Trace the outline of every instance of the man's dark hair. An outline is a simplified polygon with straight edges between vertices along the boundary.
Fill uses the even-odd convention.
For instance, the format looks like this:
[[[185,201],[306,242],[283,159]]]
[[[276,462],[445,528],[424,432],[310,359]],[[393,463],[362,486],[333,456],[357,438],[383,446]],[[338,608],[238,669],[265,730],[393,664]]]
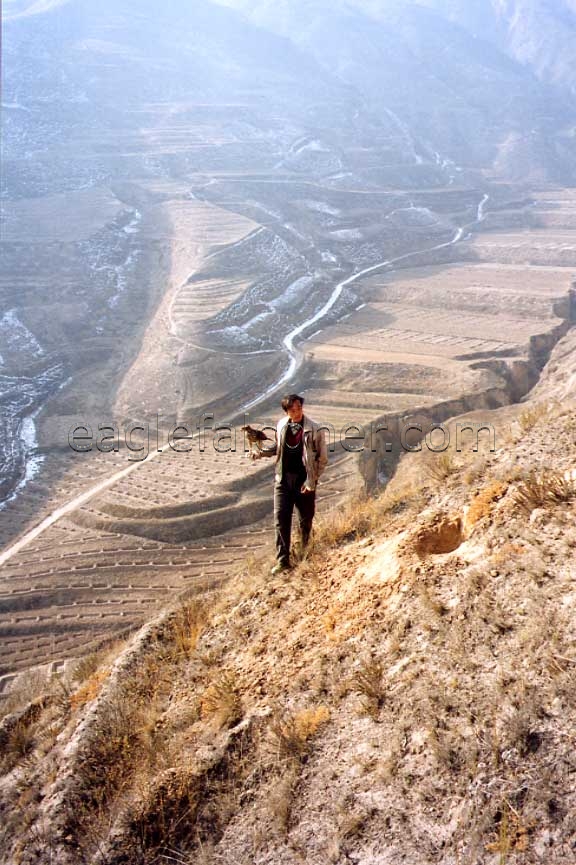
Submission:
[[[286,412],[292,407],[294,403],[298,401],[302,406],[304,403],[304,397],[297,394],[289,394],[282,399],[281,404],[282,409]]]

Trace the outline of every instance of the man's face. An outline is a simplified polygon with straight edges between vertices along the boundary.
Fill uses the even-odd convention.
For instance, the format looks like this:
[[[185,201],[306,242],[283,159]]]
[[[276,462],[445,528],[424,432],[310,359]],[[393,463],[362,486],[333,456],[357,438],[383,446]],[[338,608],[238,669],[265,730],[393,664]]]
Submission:
[[[292,423],[301,423],[303,418],[303,412],[302,403],[299,401],[294,401],[290,407],[288,408],[286,412],[289,418]]]

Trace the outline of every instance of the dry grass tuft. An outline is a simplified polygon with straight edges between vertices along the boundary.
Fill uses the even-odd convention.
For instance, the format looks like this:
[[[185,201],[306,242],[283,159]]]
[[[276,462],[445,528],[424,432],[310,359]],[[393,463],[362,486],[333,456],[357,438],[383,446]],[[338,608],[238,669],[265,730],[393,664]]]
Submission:
[[[532,471],[525,480],[520,483],[514,492],[514,500],[519,509],[525,513],[529,514],[535,509],[568,501],[575,495],[574,484],[562,475],[551,471]]]
[[[344,805],[339,809],[338,826],[338,831],[339,839],[343,840],[351,838],[360,834],[368,818],[368,813],[357,811],[347,811]]]
[[[423,505],[422,488],[410,483],[392,491],[387,489],[378,495],[361,494],[345,506],[328,513],[324,519],[320,519],[314,533],[313,549],[309,552],[313,555],[378,532],[388,523],[390,514],[398,514],[411,508],[417,509]]]
[[[70,705],[73,710],[78,709],[93,701],[98,695],[104,683],[110,674],[109,668],[103,668],[92,673],[84,684],[74,693],[70,694]]]
[[[150,769],[163,763],[165,746],[161,704],[169,684],[172,655],[158,655],[164,649],[163,642],[154,642],[149,652],[140,658],[121,688],[116,692],[103,694],[96,716],[92,720],[88,745],[80,752],[75,765],[75,792],[69,804],[68,831],[87,850],[93,848],[103,815],[114,813],[118,803],[132,786],[148,776]],[[110,673],[106,668],[94,674],[77,693],[71,696],[71,704],[84,705],[99,693]],[[102,832],[108,832],[103,825]]]
[[[25,709],[6,716],[0,726],[0,773],[5,774],[32,756],[38,744],[40,737],[40,723],[43,713],[47,707],[51,707],[51,698],[43,696],[29,703]]]
[[[201,799],[201,784],[197,773],[188,766],[172,768],[163,772],[151,782],[142,799],[134,809],[130,822],[132,832],[142,846],[142,850],[155,851],[165,849],[167,844],[193,834],[196,816]],[[169,861],[171,857],[162,857],[153,861]]]
[[[206,607],[199,600],[190,600],[182,603],[176,614],[172,626],[172,637],[176,654],[181,657],[188,658],[193,654],[197,647],[201,635],[207,624],[208,618]]]
[[[479,482],[484,475],[486,467],[486,461],[485,457],[481,456],[468,464],[462,475],[462,481],[467,486],[471,486]]]
[[[356,501],[352,502],[336,511],[330,512],[325,519],[319,521],[314,538],[314,550],[329,548],[343,544],[364,536],[375,530],[379,522],[379,512],[376,499],[370,498],[363,494]]]
[[[295,726],[298,733],[303,740],[307,741],[313,737],[318,731],[330,718],[330,710],[325,706],[320,706],[316,708],[305,709],[297,713],[295,717]]]
[[[291,818],[294,796],[294,790],[296,783],[298,774],[294,766],[292,768],[284,772],[282,777],[270,791],[267,800],[267,809],[275,820],[282,834],[286,835],[290,827]]]
[[[381,517],[386,517],[398,515],[405,512],[421,510],[425,505],[427,499],[421,484],[415,483],[410,483],[397,486],[392,489],[386,489],[379,499],[379,508]]]
[[[525,853],[529,845],[529,834],[535,828],[533,824],[525,823],[518,812],[507,800],[498,810],[495,816],[495,821],[498,829],[492,833],[491,840],[484,846],[487,852],[498,854],[501,865],[505,865],[510,853]]]
[[[456,464],[453,455],[447,452],[437,454],[433,454],[426,460],[425,473],[429,480],[440,482],[445,480],[456,472]]]
[[[105,652],[95,652],[79,659],[72,670],[70,678],[73,683],[81,684],[96,673],[104,660]]]
[[[125,784],[138,750],[138,710],[131,695],[127,694],[108,702],[100,711],[94,739],[77,767],[77,777],[84,794],[84,801],[87,809],[93,806],[98,809],[119,792]]]
[[[351,684],[352,690],[362,695],[362,706],[363,712],[375,720],[379,717],[380,711],[384,703],[385,696],[384,668],[382,663],[372,658],[367,658],[353,676]]]
[[[50,691],[50,684],[47,680],[46,673],[41,670],[32,670],[20,678],[16,687],[8,691],[1,703],[1,708],[0,717],[5,717],[25,708],[35,701],[40,697]]]
[[[36,726],[22,717],[13,727],[6,736],[3,743],[2,754],[0,761],[0,770],[4,775],[32,754],[37,744],[36,735]]]
[[[310,741],[318,731],[330,718],[330,713],[328,708],[324,706],[302,710],[292,715],[276,715],[269,726],[269,739],[274,756],[282,763],[299,763],[309,751]]]
[[[519,415],[518,422],[523,433],[530,432],[543,418],[549,418],[557,407],[554,403],[542,402],[530,405]]]
[[[369,812],[356,810],[355,800],[351,796],[344,799],[337,808],[337,821],[333,837],[326,847],[325,851],[326,861],[335,865],[340,861],[349,861],[348,851],[355,838],[360,835],[369,817]]]
[[[200,701],[200,710],[202,718],[211,720],[219,729],[228,728],[239,722],[243,716],[242,702],[235,674],[230,671],[224,671],[206,689]]]

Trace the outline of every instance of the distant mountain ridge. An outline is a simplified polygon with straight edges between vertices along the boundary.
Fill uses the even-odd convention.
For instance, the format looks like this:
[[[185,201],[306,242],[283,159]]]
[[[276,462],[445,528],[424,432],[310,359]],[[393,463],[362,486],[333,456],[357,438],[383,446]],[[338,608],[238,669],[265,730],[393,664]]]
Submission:
[[[229,0],[228,4],[240,9],[259,26],[287,36],[357,90],[378,111],[390,110],[401,119],[426,146],[464,165],[493,166],[500,175],[538,178],[571,183],[576,175],[571,143],[571,129],[575,113],[576,68],[572,62],[576,4],[570,0],[552,8],[537,0],[487,0],[471,5],[460,0],[423,0],[416,2],[361,0],[331,4],[318,0],[311,4],[290,0],[278,3],[267,0]]]
[[[573,61],[576,32],[576,3],[572,0],[554,0],[553,4],[540,0],[482,0],[473,4],[458,0],[420,0],[425,4],[498,45],[517,61],[532,68],[540,79],[566,89],[572,94],[576,93],[576,69]],[[377,0],[370,5],[382,8],[383,4]]]
[[[449,21],[457,23],[474,36],[494,43],[520,63],[530,67],[542,80],[567,89],[572,93],[576,93],[576,69],[573,62],[573,49],[576,32],[576,2],[572,0],[555,0],[554,4],[541,0],[477,0],[473,3],[461,0],[359,0],[330,4],[335,11],[354,8],[382,21],[412,7],[428,7]],[[299,5],[289,0],[277,4],[268,0],[226,0],[227,4],[242,9],[261,23],[273,23],[275,27],[284,29],[291,13]],[[322,3],[307,4],[309,9],[321,10]],[[293,13],[295,20],[301,16]]]
[[[574,48],[576,36],[576,3],[572,0],[559,0],[553,5],[537,0],[496,0],[496,6],[507,28],[507,42],[510,53],[521,62],[532,66],[540,78],[567,89],[576,96],[576,67],[574,63]]]
[[[576,125],[576,67],[572,62],[576,15],[575,0],[560,0],[552,7],[539,0],[482,0],[472,6],[462,0],[421,0],[417,2],[366,0],[303,3],[299,0],[226,0],[220,4],[202,1],[189,8],[169,1],[160,8],[149,2],[93,5],[82,0],[9,1],[5,6],[3,94],[5,103],[22,102],[21,94],[45,100],[56,85],[75,102],[75,124],[83,108],[78,100],[83,92],[102,116],[102,123],[115,124],[117,110],[142,98],[158,99],[171,92],[204,97],[237,93],[257,83],[286,115],[301,122],[312,89],[330,113],[342,100],[359,108],[389,127],[389,144],[401,163],[413,148],[416,162],[452,161],[464,168],[490,169],[503,179],[527,177],[571,184],[576,177],[572,130]],[[112,42],[119,44],[114,62],[101,63]],[[10,131],[18,118],[7,118],[7,156],[11,156]],[[45,121],[49,128],[54,119],[51,111]]]

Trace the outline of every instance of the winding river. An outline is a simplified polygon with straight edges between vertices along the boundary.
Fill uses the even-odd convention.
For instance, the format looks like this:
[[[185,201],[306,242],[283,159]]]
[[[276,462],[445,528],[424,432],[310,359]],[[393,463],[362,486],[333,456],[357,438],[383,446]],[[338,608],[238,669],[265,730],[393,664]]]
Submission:
[[[477,217],[475,222],[458,228],[452,239],[446,242],[404,254],[400,256],[377,263],[354,274],[337,284],[331,295],[324,305],[311,317],[297,326],[284,337],[283,344],[289,358],[287,369],[269,387],[243,406],[242,411],[247,411],[270,397],[281,387],[294,376],[302,361],[302,354],[295,344],[296,340],[306,331],[324,319],[337,302],[345,288],[370,274],[378,271],[385,267],[390,267],[402,261],[416,256],[450,247],[461,241],[465,235],[466,229],[482,222],[485,218],[485,208],[490,197],[485,193],[477,208]]]

